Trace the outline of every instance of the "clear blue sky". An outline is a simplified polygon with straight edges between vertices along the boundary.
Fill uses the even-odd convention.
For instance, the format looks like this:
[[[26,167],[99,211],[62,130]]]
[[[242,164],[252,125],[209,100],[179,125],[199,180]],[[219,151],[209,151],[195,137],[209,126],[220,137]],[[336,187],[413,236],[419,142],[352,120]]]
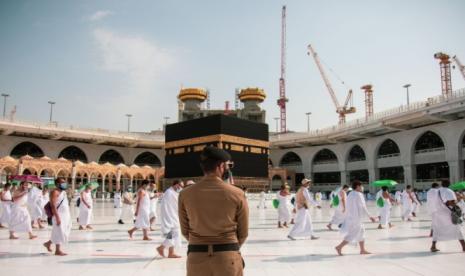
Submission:
[[[337,115],[313,60],[306,53],[307,44],[312,43],[320,56],[355,92],[354,104],[360,110],[357,114],[348,116],[348,120],[364,116],[363,97],[360,86],[367,83],[374,84],[375,112],[403,104],[406,100],[403,84],[411,83],[411,102],[440,94],[439,65],[432,55],[438,51],[455,54],[465,62],[465,0],[435,1],[418,0],[362,1],[262,1],[153,1],[12,1],[0,0],[0,92],[10,94],[8,109],[17,104],[17,118],[44,122],[48,121],[48,100],[57,101],[53,118],[60,123],[79,126],[125,130],[126,124],[125,113],[133,113],[133,130],[146,131],[160,128],[165,115],[177,120],[177,94],[181,85],[188,87],[206,87],[210,89],[213,107],[223,107],[226,100],[234,101],[234,89],[257,85],[265,90],[268,96],[264,104],[270,129],[274,130],[273,117],[278,116],[277,100],[280,62],[280,28],[281,6],[286,3],[288,22],[287,56],[288,125],[291,130],[306,131],[306,112],[312,112],[311,128],[319,128],[337,124]],[[333,75],[329,74],[341,102],[347,90]],[[453,70],[453,89],[465,87],[465,82],[457,70]]]

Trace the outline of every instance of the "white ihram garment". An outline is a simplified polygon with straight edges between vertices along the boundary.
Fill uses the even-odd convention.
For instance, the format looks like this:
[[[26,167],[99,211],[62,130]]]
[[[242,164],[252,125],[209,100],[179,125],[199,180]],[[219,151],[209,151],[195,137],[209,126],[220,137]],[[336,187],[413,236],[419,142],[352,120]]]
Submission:
[[[157,216],[157,211],[158,197],[155,196],[155,193],[154,193],[151,195],[155,197],[152,199],[150,199],[150,219],[152,218],[156,218]]]
[[[0,224],[2,225],[9,224],[11,213],[12,201],[11,203],[12,198],[11,193],[8,189],[8,191],[4,191],[3,197],[5,201],[2,200],[1,203],[1,209]]]
[[[134,205],[125,203],[124,200],[123,200],[121,216],[120,217],[121,220],[130,219],[131,221],[135,219],[134,216]],[[125,198],[132,201],[133,197],[132,193],[128,192],[124,192],[123,195],[123,199]]]
[[[365,240],[365,229],[362,221],[365,216],[371,217],[367,209],[366,204],[364,197],[362,193],[354,190],[347,196],[346,209],[346,216],[343,223],[340,231],[343,236],[344,234],[344,240],[351,243],[354,242],[360,242]]]
[[[411,218],[414,206],[413,205],[412,199],[410,197],[408,192],[406,191],[405,190],[402,194],[402,219],[406,220],[407,219]]]
[[[150,199],[149,195],[147,191],[146,190],[144,195],[141,199],[140,198],[138,211],[135,223],[135,228],[148,229],[150,226]]]
[[[57,226],[56,218],[57,217],[53,216],[52,221],[51,242],[56,245],[60,245],[64,244],[68,242],[71,229],[72,225],[70,212],[68,199],[65,191],[61,191],[61,192],[57,199],[54,203],[57,208],[57,212],[60,218],[61,224]]]
[[[388,225],[391,221],[390,222],[391,210],[391,202],[389,198],[387,199],[381,196],[381,198],[382,198],[384,202],[384,206],[381,208],[379,208],[380,222],[381,225],[384,226]]]
[[[266,208],[266,198],[265,193],[263,190],[261,193],[260,191],[259,203],[257,207],[260,209],[262,209]]]
[[[448,188],[443,188],[439,188],[438,194],[436,202],[436,213],[434,217],[432,222],[433,234],[433,241],[463,240],[464,238],[461,225],[456,225],[452,223],[451,212],[445,205],[446,201],[457,200],[454,192]]]
[[[91,224],[92,212],[92,208],[93,204],[92,199],[91,192],[87,192],[84,190],[81,194],[80,204],[79,209],[79,225],[83,227]],[[90,207],[89,209],[84,202],[85,201]]]
[[[31,221],[31,217],[28,211],[27,205],[28,195],[29,194],[25,194],[25,195],[13,202],[12,206],[11,211],[9,226],[9,230],[13,232],[32,232]]]
[[[114,207],[116,208],[120,208],[122,207],[121,194],[120,192],[115,192],[114,195]]]
[[[28,195],[28,205],[31,218],[32,221],[36,221],[38,219],[42,218],[43,214],[42,201],[43,195],[41,190],[34,186],[33,186],[29,192]]]
[[[298,209],[296,215],[294,222],[295,222],[290,232],[289,231],[289,236],[293,238],[298,237],[309,237],[313,236],[313,230],[311,214],[309,209],[302,208]],[[317,202],[310,196],[308,189],[304,188],[303,195],[308,205],[310,204],[315,206],[319,206]],[[297,194],[296,196],[296,202],[297,200]]]
[[[278,221],[284,223],[290,222],[291,216],[289,208],[290,203],[289,200],[289,196],[282,196],[279,191],[277,194],[277,198],[279,202],[278,209]]]
[[[342,224],[344,220],[345,216],[344,207],[342,201],[343,196],[347,195],[346,194],[346,192],[344,190],[340,189],[340,191],[336,192],[334,196],[337,195],[338,195],[339,201],[339,205],[335,208],[335,212],[330,222],[330,224],[334,225],[338,225],[338,226]]]
[[[161,231],[165,238],[163,242],[163,246],[168,247],[181,247],[180,226],[178,212],[178,199],[179,193],[174,190],[172,186],[171,188],[167,189],[162,198],[160,209],[161,221],[160,219],[161,227]]]

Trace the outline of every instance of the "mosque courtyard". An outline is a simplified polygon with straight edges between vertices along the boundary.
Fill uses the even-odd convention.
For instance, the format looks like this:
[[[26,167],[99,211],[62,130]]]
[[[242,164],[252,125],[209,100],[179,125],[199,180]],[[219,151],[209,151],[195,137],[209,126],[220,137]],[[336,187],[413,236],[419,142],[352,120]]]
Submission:
[[[389,230],[378,230],[376,224],[366,222],[367,235],[367,249],[374,254],[362,256],[358,254],[358,247],[348,245],[344,250],[345,256],[337,256],[334,248],[342,238],[337,231],[327,231],[326,225],[333,212],[325,201],[321,210],[312,209],[313,223],[318,240],[303,240],[291,241],[286,238],[289,229],[277,229],[277,211],[271,205],[271,201],[267,201],[268,209],[258,211],[256,198],[249,199],[250,215],[249,237],[241,251],[246,263],[245,275],[281,275],[358,275],[460,275],[465,273],[465,253],[461,252],[458,242],[439,242],[440,252],[432,254],[429,250],[431,240],[428,236],[431,222],[424,204],[420,209],[418,216],[413,222],[401,222],[400,217],[400,206],[393,207],[393,223],[395,227]],[[73,226],[69,244],[63,248],[70,255],[63,257],[56,257],[47,253],[42,244],[49,239],[50,229],[35,230],[39,237],[35,240],[29,240],[22,233],[19,240],[8,240],[8,230],[0,229],[0,261],[1,275],[65,275],[114,276],[145,275],[156,276],[185,275],[186,241],[179,253],[184,257],[180,259],[163,259],[155,254],[155,248],[161,241],[159,226],[150,234],[152,241],[142,241],[142,232],[137,232],[134,239],[130,240],[126,231],[133,225],[128,222],[122,226],[116,223],[115,210],[111,201],[97,200],[94,211],[94,231],[78,231],[76,222]],[[368,202],[371,214],[376,215],[376,208],[373,202]],[[75,222],[77,209],[73,207],[72,214]]]

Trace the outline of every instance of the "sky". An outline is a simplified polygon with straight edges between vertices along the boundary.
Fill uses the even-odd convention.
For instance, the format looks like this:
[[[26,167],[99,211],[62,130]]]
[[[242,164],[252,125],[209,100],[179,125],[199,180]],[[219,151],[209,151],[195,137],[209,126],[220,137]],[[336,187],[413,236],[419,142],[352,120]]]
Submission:
[[[170,117],[169,122],[177,121],[177,97],[180,87],[201,87],[210,89],[212,108],[223,108],[226,101],[234,102],[235,88],[258,87],[265,89],[268,97],[262,105],[267,112],[267,121],[271,131],[275,129],[274,117],[280,116],[276,101],[279,95],[281,21],[282,4],[287,6],[287,66],[286,79],[288,128],[292,131],[307,131],[306,112],[311,112],[310,129],[323,128],[337,124],[338,117],[330,97],[313,59],[307,55],[307,45],[311,43],[321,59],[341,103],[350,87],[354,92],[354,105],[359,111],[347,116],[347,121],[364,117],[364,95],[360,87],[369,83],[374,86],[374,112],[380,112],[406,103],[404,84],[410,83],[410,102],[421,101],[441,93],[439,64],[432,56],[439,51],[458,56],[465,62],[465,0],[436,1],[430,0],[353,0],[301,1],[247,0],[225,1],[209,0],[189,1],[173,0],[167,1],[147,0],[125,1],[84,0],[46,1],[0,0],[0,92],[10,94],[7,103],[7,113],[16,105],[16,119],[26,121],[47,122],[49,118],[49,100],[55,101],[53,120],[62,125],[119,130],[125,130],[127,126],[126,114],[132,114],[131,131],[149,131],[162,128],[165,116]],[[456,68],[452,73],[453,90],[465,87],[465,81]]]

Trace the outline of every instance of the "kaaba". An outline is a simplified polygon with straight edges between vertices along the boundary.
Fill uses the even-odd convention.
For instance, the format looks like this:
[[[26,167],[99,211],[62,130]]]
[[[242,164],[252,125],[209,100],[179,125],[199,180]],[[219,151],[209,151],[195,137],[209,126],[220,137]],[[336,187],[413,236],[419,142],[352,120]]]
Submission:
[[[254,180],[268,181],[268,164],[269,144],[268,125],[221,114],[215,115],[167,125],[165,135],[165,179],[196,179],[204,175],[200,166],[200,156],[201,152],[205,146],[213,146],[224,149],[230,153],[234,164],[232,171],[235,182],[242,180],[248,180],[249,182]]]

